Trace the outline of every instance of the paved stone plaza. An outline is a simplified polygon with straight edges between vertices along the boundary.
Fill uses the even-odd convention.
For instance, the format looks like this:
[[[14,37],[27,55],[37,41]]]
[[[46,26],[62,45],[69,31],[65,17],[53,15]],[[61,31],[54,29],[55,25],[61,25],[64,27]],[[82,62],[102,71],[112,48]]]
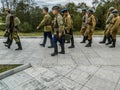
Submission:
[[[85,44],[80,44],[81,38],[76,37],[75,40],[76,49],[68,49],[69,44],[66,44],[66,55],[59,55],[55,57],[51,57],[50,55],[53,50],[54,49],[48,49],[46,45],[46,47],[44,48],[39,46],[39,43],[43,41],[42,40],[41,38],[22,38],[22,41],[24,50],[22,51],[15,51],[13,50],[17,47],[14,42],[10,50],[3,46],[2,41],[3,43],[4,39],[0,38],[0,64],[24,64],[31,63],[32,67],[5,78],[1,80],[0,81],[0,90],[120,90],[120,37],[118,37],[117,42],[117,47],[114,49],[110,49],[108,46],[104,45],[100,45],[98,42],[103,38],[95,36],[93,42],[93,46],[90,48],[84,48]],[[48,46],[49,44],[49,40],[47,44]]]

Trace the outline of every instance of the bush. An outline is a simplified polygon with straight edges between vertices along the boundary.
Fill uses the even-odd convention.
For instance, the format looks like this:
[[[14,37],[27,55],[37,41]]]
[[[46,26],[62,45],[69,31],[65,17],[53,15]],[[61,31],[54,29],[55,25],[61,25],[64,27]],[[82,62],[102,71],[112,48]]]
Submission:
[[[32,32],[33,31],[32,27],[28,22],[24,22],[20,27],[20,32],[27,33]]]

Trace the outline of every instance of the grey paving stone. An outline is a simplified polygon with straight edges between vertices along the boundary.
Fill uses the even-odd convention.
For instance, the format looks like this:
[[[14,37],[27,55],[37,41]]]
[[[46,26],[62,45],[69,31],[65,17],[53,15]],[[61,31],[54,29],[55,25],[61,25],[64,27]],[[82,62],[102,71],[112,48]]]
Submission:
[[[115,49],[110,49],[108,46],[99,44],[99,41],[102,40],[102,37],[96,36],[93,40],[93,46],[90,48],[85,48],[85,44],[81,44],[79,43],[82,39],[78,37],[75,38],[75,43],[76,47],[74,49],[70,49],[66,48],[71,45],[67,44],[65,45],[66,49],[66,55],[59,55],[55,57],[51,57],[50,55],[53,51],[53,49],[49,49],[46,47],[50,45],[48,41],[47,44],[45,48],[39,46],[39,42],[40,44],[42,42],[42,38],[22,38],[23,50],[24,51],[15,51],[13,50],[17,47],[15,43],[14,42],[12,46],[9,50],[2,44],[0,44],[0,51],[1,49],[0,56],[0,64],[24,64],[31,63],[32,67],[17,73],[11,76],[5,78],[0,81],[0,90],[120,90],[120,41],[120,37],[117,37],[117,44]],[[0,43],[1,43],[5,40],[4,39],[0,39]]]

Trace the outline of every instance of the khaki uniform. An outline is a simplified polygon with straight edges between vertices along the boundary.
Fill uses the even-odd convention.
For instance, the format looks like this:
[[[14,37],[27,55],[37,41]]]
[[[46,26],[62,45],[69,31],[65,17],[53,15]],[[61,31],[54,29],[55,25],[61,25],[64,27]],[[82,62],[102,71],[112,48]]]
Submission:
[[[73,31],[73,21],[69,13],[65,16],[64,17],[64,22],[66,34],[68,34],[72,36],[71,41],[71,46],[75,47],[74,46],[74,42]]]
[[[81,34],[84,36],[86,30],[87,24],[88,15],[86,13],[82,18],[82,25],[81,30]]]
[[[111,13],[110,15],[109,13],[106,21],[105,33],[107,31],[110,25],[110,23],[113,18],[113,14]]]
[[[6,21],[5,22],[7,31],[9,29],[10,19],[11,14],[8,14],[6,17]]]
[[[52,22],[51,19],[52,19],[50,15],[48,14],[46,14],[43,19],[39,25],[39,27],[44,26],[44,32],[48,32],[52,31],[51,22]]]
[[[66,33],[70,33],[70,30],[73,29],[73,21],[69,13],[66,17],[65,15],[64,18],[65,30],[68,32]]]
[[[109,34],[112,35],[112,39],[116,39],[116,34],[117,36],[118,31],[120,28],[120,16],[116,16],[118,17],[113,17],[112,21],[111,21],[109,29],[107,33],[111,33]]]
[[[63,18],[59,13],[54,19],[54,34],[61,34],[61,36],[64,30],[64,26],[63,23],[64,25]]]
[[[91,40],[92,39],[93,31],[91,30],[94,30],[96,25],[96,20],[94,16],[95,15],[90,15],[92,16],[88,16],[87,27],[85,34],[86,38],[88,35],[88,40]]]
[[[10,40],[14,40],[13,39],[17,42],[20,42],[20,39],[18,33],[18,27],[20,24],[21,23],[19,18],[17,17],[15,17],[14,20],[14,24],[15,26],[12,32],[10,32],[10,38],[9,36]]]

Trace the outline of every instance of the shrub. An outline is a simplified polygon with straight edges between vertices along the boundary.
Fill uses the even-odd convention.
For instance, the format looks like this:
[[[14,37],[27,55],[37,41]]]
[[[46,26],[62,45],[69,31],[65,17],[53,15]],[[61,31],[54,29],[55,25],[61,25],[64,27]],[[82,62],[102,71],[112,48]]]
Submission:
[[[33,31],[32,27],[28,22],[24,22],[20,27],[20,32],[27,33],[32,32]]]

